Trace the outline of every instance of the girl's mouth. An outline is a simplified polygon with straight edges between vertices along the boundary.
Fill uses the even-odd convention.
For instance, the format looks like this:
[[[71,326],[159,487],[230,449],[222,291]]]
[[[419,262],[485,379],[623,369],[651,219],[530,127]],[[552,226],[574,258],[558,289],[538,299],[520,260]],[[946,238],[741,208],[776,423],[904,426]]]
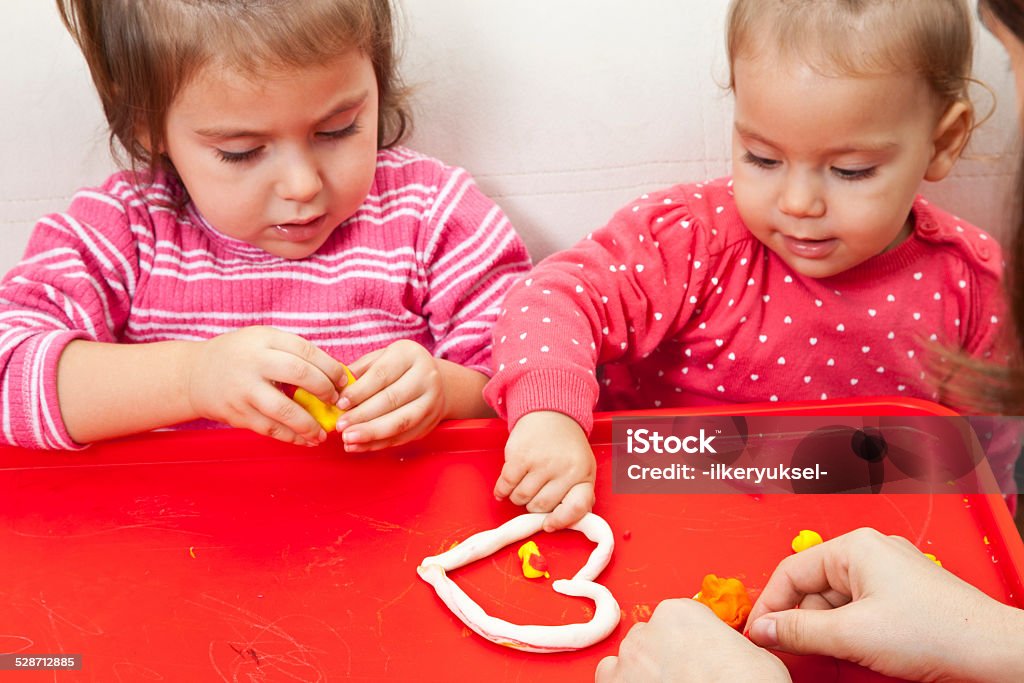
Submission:
[[[327,214],[321,214],[321,215],[305,221],[279,224],[273,226],[276,233],[282,238],[287,241],[296,242],[304,242],[317,236],[320,232]]]
[[[823,259],[830,255],[839,245],[839,240],[834,238],[829,238],[820,240],[800,239],[783,235],[783,239],[786,249],[794,255],[802,258],[813,259]]]

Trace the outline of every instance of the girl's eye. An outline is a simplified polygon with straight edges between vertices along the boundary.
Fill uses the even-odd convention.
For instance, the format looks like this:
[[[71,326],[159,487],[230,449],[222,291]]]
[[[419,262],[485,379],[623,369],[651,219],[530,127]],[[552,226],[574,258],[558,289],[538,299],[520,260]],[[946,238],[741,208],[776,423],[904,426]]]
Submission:
[[[221,161],[228,163],[240,163],[256,159],[264,151],[264,146],[260,146],[252,149],[241,152],[232,152],[219,149],[216,149],[216,154]],[[344,128],[330,131],[324,131],[316,133],[317,138],[326,141],[331,141],[343,139],[354,135],[360,131],[360,127],[356,122]]]
[[[743,158],[743,161],[759,168],[766,169],[772,169],[778,166],[780,162],[776,160],[766,158],[755,155],[749,151],[745,151]]]
[[[877,171],[877,167],[871,167],[863,169],[859,169],[855,170],[832,167],[832,171],[839,179],[854,181],[867,179],[873,177]]]
[[[356,122],[344,128],[338,130],[318,132],[316,135],[322,139],[329,140],[336,140],[346,138],[354,135],[362,129],[360,127]]]
[[[228,163],[239,163],[255,159],[262,151],[264,147],[260,146],[252,149],[241,152],[231,152],[219,149],[216,150],[217,155],[221,161]]]

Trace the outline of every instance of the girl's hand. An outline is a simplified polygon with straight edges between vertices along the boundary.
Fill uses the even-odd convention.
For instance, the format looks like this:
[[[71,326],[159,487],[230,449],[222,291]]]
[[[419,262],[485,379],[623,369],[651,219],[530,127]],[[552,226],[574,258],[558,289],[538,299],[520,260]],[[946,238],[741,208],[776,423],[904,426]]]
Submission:
[[[619,655],[606,657],[599,662],[595,677],[596,683],[613,683],[619,681],[681,682],[748,681],[785,683],[791,680],[785,666],[777,657],[751,643],[735,630],[720,620],[709,608],[693,599],[667,599],[658,605],[649,621],[635,624],[620,644]]]
[[[255,326],[220,335],[194,345],[191,350],[186,383],[189,402],[198,416],[249,429],[282,441],[302,445],[318,445],[327,435],[310,414],[282,392],[276,384],[290,384],[304,389],[331,405],[338,399],[337,385],[345,381],[343,365],[303,338],[271,327]]]
[[[508,498],[517,505],[524,505],[529,512],[550,512],[544,523],[544,530],[549,531],[564,528],[580,520],[594,506],[595,459],[585,433],[576,421],[561,413],[550,411],[537,411],[525,415],[518,420],[508,438],[505,450],[505,463],[494,489],[494,495],[500,499]]]
[[[348,366],[358,380],[343,390],[337,406],[347,412],[339,418],[336,429],[341,432],[346,451],[357,452],[377,450],[405,443],[424,436],[446,417],[446,398],[443,378],[438,359],[418,343],[408,340],[400,340],[382,349],[363,356]]]

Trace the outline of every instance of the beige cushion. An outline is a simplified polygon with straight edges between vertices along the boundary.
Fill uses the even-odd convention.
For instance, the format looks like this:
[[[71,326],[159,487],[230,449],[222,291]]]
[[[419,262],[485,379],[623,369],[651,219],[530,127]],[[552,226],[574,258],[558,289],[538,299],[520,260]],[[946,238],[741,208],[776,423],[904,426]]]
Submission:
[[[726,80],[723,41],[726,0],[587,0],[405,0],[405,72],[416,87],[414,148],[471,170],[484,190],[505,208],[537,259],[569,244],[605,222],[614,210],[643,191],[679,182],[700,180],[729,173],[731,97],[718,85]],[[60,24],[52,0],[4,0],[0,5],[0,179],[0,271],[5,271],[19,258],[34,221],[45,212],[63,209],[75,187],[100,182],[111,169],[103,120],[82,59]],[[1009,226],[1008,194],[1016,165],[1015,99],[1006,58],[993,38],[981,31],[976,73],[996,91],[999,106],[993,118],[976,132],[970,151],[975,158],[962,161],[948,180],[922,188],[929,199],[1001,237]],[[986,112],[992,101],[981,89],[976,98],[979,109]]]

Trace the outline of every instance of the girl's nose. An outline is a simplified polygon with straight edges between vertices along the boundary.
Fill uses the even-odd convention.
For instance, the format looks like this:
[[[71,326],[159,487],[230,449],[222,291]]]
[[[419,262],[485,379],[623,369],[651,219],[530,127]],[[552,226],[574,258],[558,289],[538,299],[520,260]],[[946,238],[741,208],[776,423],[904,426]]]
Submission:
[[[779,210],[788,215],[800,218],[805,217],[819,217],[824,214],[826,204],[817,182],[801,174],[798,178],[791,175],[787,177],[779,197]]]
[[[281,198],[296,202],[305,203],[313,200],[323,188],[323,183],[318,165],[314,156],[309,153],[296,153],[290,155],[284,160],[276,186],[276,191]]]

